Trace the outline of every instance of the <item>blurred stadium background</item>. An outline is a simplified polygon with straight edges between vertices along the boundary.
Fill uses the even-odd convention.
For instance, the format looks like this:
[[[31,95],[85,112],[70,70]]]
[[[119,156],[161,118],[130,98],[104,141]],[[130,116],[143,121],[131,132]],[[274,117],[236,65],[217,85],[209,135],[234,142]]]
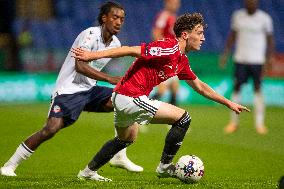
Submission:
[[[284,0],[260,0],[260,7],[271,15],[274,21],[276,49],[275,60],[271,72],[267,73],[264,79],[263,88],[266,102],[269,106],[266,111],[266,122],[269,129],[268,135],[262,137],[256,133],[253,127],[253,112],[242,114],[241,129],[233,135],[224,135],[222,131],[229,118],[229,112],[226,108],[219,106],[211,106],[215,104],[198,95],[182,83],[178,97],[179,103],[193,116],[192,125],[177,156],[191,153],[200,156],[205,164],[205,176],[202,182],[191,186],[186,185],[175,179],[157,179],[154,171],[162,149],[167,130],[155,125],[149,133],[140,133],[135,145],[129,146],[128,153],[130,159],[144,167],[144,172],[140,174],[127,173],[123,171],[104,166],[102,175],[110,176],[115,182],[107,183],[81,182],[76,180],[76,173],[83,167],[106,140],[113,136],[113,114],[95,114],[83,113],[78,122],[73,126],[61,132],[46,144],[42,145],[37,153],[17,170],[18,178],[0,177],[0,188],[140,188],[273,188],[277,188],[277,182],[284,173],[284,142],[283,138],[284,82]],[[80,31],[97,24],[96,18],[101,4],[106,1],[98,0],[0,0],[0,167],[8,159],[15,149],[24,138],[41,127],[48,111],[50,97],[58,72],[73,41]],[[190,54],[189,58],[193,69],[199,77],[221,94],[229,98],[232,90],[232,61],[224,71],[218,68],[218,57],[223,48],[224,42],[229,30],[230,17],[234,10],[242,7],[242,0],[182,0],[182,6],[178,14],[186,12],[202,12],[209,26],[205,34],[206,40],[200,52]],[[162,8],[163,0],[118,0],[125,8],[127,13],[124,27],[118,36],[124,45],[138,45],[142,42],[149,42],[151,38],[150,32],[155,14]],[[118,64],[114,61],[105,71],[115,74],[123,75],[133,59],[128,57],[117,61],[124,63]],[[242,91],[242,99],[245,104],[252,104],[253,95],[251,85],[245,85]]]
[[[73,41],[80,31],[97,24],[98,7],[105,1],[99,0],[84,0],[80,1],[64,0],[0,0],[0,24],[1,28],[0,33],[0,102],[25,102],[44,101],[48,100],[58,72]],[[220,93],[229,97],[232,89],[231,73],[232,69],[232,63],[223,71],[218,66],[218,56],[222,49],[229,30],[230,20],[231,15],[234,10],[242,7],[242,1],[228,0],[216,0],[212,1],[206,0],[182,0],[182,4],[179,14],[187,12],[201,12],[204,16],[209,27],[206,31],[206,41],[203,45],[201,52],[189,54],[189,58],[192,66],[197,75],[207,82]],[[266,11],[272,16],[274,23],[276,47],[275,62],[270,73],[266,73],[263,89],[267,105],[284,106],[284,4],[284,0],[260,0],[260,8]],[[163,0],[148,1],[140,0],[121,0],[119,1],[125,8],[127,13],[124,27],[119,35],[122,44],[137,45],[143,42],[148,42],[152,39],[150,33],[155,14],[162,8]],[[178,97],[180,104],[197,103],[210,103],[189,90],[182,84]],[[111,64],[105,70],[114,74],[123,75],[133,59],[125,57],[122,64]],[[250,104],[253,98],[251,85],[246,85],[242,91],[243,103]],[[167,98],[168,94],[163,97]]]

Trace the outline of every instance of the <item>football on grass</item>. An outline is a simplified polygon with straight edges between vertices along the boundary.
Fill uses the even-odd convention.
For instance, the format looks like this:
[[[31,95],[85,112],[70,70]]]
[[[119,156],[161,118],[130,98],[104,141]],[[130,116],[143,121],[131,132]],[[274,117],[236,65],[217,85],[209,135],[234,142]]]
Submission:
[[[202,160],[198,157],[194,155],[186,155],[181,157],[180,157],[175,166],[176,168],[176,176],[182,181],[188,183],[193,183],[197,182],[203,177],[204,173],[204,166]]]

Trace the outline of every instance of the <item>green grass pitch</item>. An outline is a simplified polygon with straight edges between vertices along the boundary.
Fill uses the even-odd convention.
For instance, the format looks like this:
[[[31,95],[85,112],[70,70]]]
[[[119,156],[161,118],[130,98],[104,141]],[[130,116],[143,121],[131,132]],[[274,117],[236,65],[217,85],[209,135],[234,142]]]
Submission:
[[[183,155],[194,154],[200,157],[205,165],[205,176],[198,184],[185,184],[176,179],[157,179],[155,169],[158,164],[167,130],[166,125],[148,125],[149,129],[148,133],[139,133],[136,143],[128,148],[128,155],[131,160],[145,168],[143,173],[131,173],[124,170],[110,167],[108,163],[99,171],[101,175],[111,178],[114,182],[106,183],[100,183],[92,181],[80,181],[76,179],[77,172],[84,167],[106,140],[114,136],[113,123],[113,113],[83,113],[78,121],[73,125],[61,131],[52,139],[40,146],[30,159],[24,162],[15,172],[19,175],[15,178],[0,177],[0,188],[132,188],[216,188],[277,188],[277,182],[284,173],[284,141],[283,108],[268,107],[266,113],[266,123],[269,129],[268,135],[260,136],[256,134],[253,125],[253,112],[241,114],[241,129],[233,135],[223,135],[223,128],[228,121],[229,113],[225,106],[199,106],[195,105],[183,107],[192,115],[192,120],[190,130],[187,134],[180,150],[174,160]],[[4,104],[0,105],[0,161],[1,167],[23,140],[31,134],[41,128],[46,118],[49,106],[47,103],[37,104],[14,105]]]

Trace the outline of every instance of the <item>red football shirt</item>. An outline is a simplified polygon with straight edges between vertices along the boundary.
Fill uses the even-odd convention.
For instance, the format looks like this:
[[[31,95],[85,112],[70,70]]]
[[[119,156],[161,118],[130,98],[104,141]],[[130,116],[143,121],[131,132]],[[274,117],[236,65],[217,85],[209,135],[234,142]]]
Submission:
[[[157,16],[155,19],[154,23],[154,27],[162,29],[163,38],[175,38],[175,35],[173,29],[176,19],[176,15],[172,14],[170,14],[166,11],[161,11]]]
[[[115,88],[114,91],[120,94],[132,97],[136,97],[144,95],[149,95],[153,88],[162,82],[172,77],[177,75],[180,80],[195,80],[196,76],[191,69],[186,55],[181,53],[179,47],[177,39],[173,39],[165,38],[165,39],[152,42],[148,44],[141,44],[141,52],[142,56],[136,59],[132,66],[128,70],[125,75]]]

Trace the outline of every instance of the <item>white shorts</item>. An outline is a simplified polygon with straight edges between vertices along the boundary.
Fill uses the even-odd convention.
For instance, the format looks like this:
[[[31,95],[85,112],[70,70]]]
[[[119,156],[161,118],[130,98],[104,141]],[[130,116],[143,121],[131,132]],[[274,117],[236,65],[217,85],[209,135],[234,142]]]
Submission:
[[[152,100],[150,99],[145,95],[135,98],[123,95],[114,92],[113,91],[111,100],[114,107],[114,123],[116,127],[127,127],[132,125],[136,122],[141,125],[148,124],[149,124],[152,119],[161,105],[161,101],[156,100]]]

